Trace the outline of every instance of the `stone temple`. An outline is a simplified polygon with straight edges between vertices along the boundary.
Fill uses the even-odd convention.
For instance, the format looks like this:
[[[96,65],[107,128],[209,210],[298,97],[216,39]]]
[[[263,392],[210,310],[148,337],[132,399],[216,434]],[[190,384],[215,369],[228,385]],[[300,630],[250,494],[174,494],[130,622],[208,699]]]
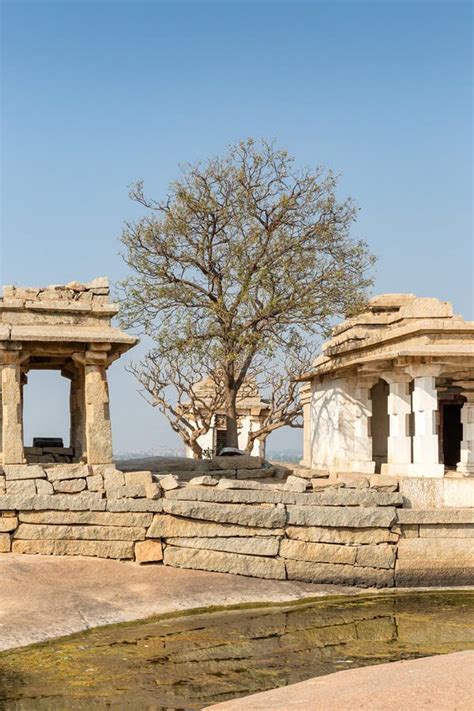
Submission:
[[[107,379],[107,367],[136,343],[137,339],[111,326],[111,319],[119,309],[109,302],[109,287],[107,278],[98,278],[87,284],[73,282],[63,286],[52,286],[45,288],[21,288],[5,285],[0,303],[0,369],[1,373],[0,444],[0,460],[4,465],[49,462],[79,462],[89,464],[106,464],[112,462],[112,442]],[[28,372],[35,369],[59,370],[70,382],[70,441],[66,447],[40,441],[41,446],[25,448],[23,438],[23,390],[27,386]]]
[[[447,474],[474,475],[474,324],[453,313],[452,304],[433,298],[418,298],[412,294],[385,294],[371,299],[365,312],[338,325],[309,372],[303,376],[304,438],[304,465],[314,469],[421,477],[443,477]]]

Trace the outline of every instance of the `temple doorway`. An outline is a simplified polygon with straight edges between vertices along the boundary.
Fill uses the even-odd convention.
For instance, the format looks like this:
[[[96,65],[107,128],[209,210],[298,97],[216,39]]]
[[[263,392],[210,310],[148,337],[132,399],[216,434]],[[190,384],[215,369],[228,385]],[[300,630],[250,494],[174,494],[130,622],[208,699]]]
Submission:
[[[456,401],[440,402],[440,424],[441,440],[440,445],[442,460],[446,468],[451,469],[456,469],[456,465],[460,460],[461,442],[463,434],[461,419],[462,402]]]
[[[379,380],[371,389],[372,410],[371,425],[372,449],[372,458],[375,463],[375,471],[379,474],[382,464],[387,463],[388,453],[389,420],[388,409],[388,403],[389,385],[383,380]]]

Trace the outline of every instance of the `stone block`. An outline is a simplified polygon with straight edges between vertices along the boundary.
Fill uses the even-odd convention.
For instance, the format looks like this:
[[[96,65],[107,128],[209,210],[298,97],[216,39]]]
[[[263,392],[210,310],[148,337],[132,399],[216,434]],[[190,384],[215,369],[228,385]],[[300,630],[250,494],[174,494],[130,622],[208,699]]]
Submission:
[[[210,461],[209,470],[218,470],[220,469],[225,470],[231,469],[240,470],[256,470],[261,468],[264,462],[263,458],[247,455],[239,455],[235,456],[220,456],[212,458]]]
[[[218,522],[234,523],[242,525],[271,528],[280,528],[286,524],[286,513],[284,507],[266,507],[241,504],[220,504],[198,501],[184,501],[163,499],[163,510],[167,513],[185,517]]]
[[[80,479],[84,479],[90,474],[88,465],[80,464],[55,464],[45,468],[46,474],[49,481],[54,482],[59,480]]]
[[[303,526],[321,526],[351,528],[390,528],[396,517],[396,509],[389,507],[377,508],[357,507],[304,506],[290,505],[286,508],[288,512],[288,523]]]
[[[419,538],[439,538],[443,539],[450,538],[474,538],[474,524],[433,525],[425,524],[427,525],[420,524],[419,527]],[[406,526],[403,527],[405,530]]]
[[[6,533],[14,531],[18,525],[18,520],[17,516],[9,517],[0,516],[0,533]]]
[[[291,580],[299,580],[321,584],[340,584],[357,585],[363,587],[392,587],[394,582],[393,571],[384,570],[380,570],[372,568],[356,568],[350,565],[343,565],[324,563],[314,563],[302,561],[286,560],[287,577]]]
[[[397,523],[402,524],[474,524],[474,509],[451,509],[435,510],[407,509],[398,509],[396,513],[397,519]]]
[[[156,482],[152,482],[152,483],[145,485],[144,490],[145,488],[145,494],[146,498],[152,499],[154,500],[162,498],[163,491],[160,485]]]
[[[14,535],[14,539],[33,540],[86,540],[105,541],[109,540],[132,541],[145,540],[145,527],[139,527],[114,526],[94,525],[61,525],[39,524],[20,523],[20,524]]]
[[[357,548],[357,555],[356,562],[357,566],[389,569],[393,569],[395,564],[395,547],[387,544],[379,544],[377,545],[365,545]]]
[[[8,465],[3,465],[3,470],[6,480],[36,479],[45,478],[46,476],[44,469],[38,465]]]
[[[106,491],[112,490],[119,489],[125,485],[125,475],[117,469],[112,471],[105,472],[103,476],[104,480],[104,484]]]
[[[213,486],[217,485],[220,481],[218,478],[211,476],[207,475],[203,475],[198,477],[194,477],[189,481],[188,486]],[[225,480],[221,480],[224,482]]]
[[[12,546],[12,552],[18,554],[66,555],[71,556],[75,555],[90,556],[105,558],[122,559],[133,559],[134,555],[134,543],[131,541],[110,541],[72,540],[14,540]]]
[[[285,484],[285,488],[289,491],[302,493],[306,491],[307,486],[309,482],[306,479],[291,475],[288,476]]]
[[[163,499],[155,500],[146,498],[138,499],[125,499],[109,500],[106,502],[107,511],[114,512],[149,512],[158,513],[163,510]]]
[[[229,573],[261,578],[282,580],[286,578],[284,562],[279,559],[245,555],[218,551],[198,550],[187,548],[178,548],[167,544],[164,551],[164,564],[169,566]]]
[[[21,480],[8,480],[7,482],[6,493],[9,495],[14,495],[35,496],[37,492],[35,480],[31,479],[25,479]]]
[[[407,559],[412,561],[417,559],[426,566],[430,560],[432,564],[441,565],[444,563],[462,566],[471,566],[474,562],[474,540],[470,539],[456,539],[452,538],[448,539],[434,538],[416,538],[412,539],[401,539],[398,544],[397,555],[399,560]]]
[[[353,546],[322,543],[304,542],[303,541],[283,539],[280,545],[280,557],[287,559],[309,561],[319,563],[334,563],[351,565],[355,564],[357,548]]]
[[[277,491],[273,490],[268,487],[257,490],[249,489],[226,489],[218,487],[192,487],[186,486],[172,491],[166,492],[166,498],[176,500],[199,501],[204,501],[216,503],[237,503],[241,504],[264,503],[283,503],[288,501],[294,502],[294,494],[289,492]]]
[[[344,528],[334,528],[307,526],[303,527],[295,526],[288,526],[286,529],[286,535],[292,539],[313,542],[318,542],[342,544],[375,544],[387,542],[396,542],[400,536],[390,531],[388,528],[364,528],[360,529]]]
[[[45,479],[39,479],[35,481],[36,485],[37,494],[41,496],[46,495],[53,495],[54,491],[52,483]]]
[[[29,497],[22,495],[7,495],[3,497],[0,503],[0,508],[12,510],[24,511],[37,510],[63,510],[79,511],[83,510],[100,511],[105,510],[106,502],[99,494],[84,491],[78,494],[57,494],[52,496],[44,495],[40,495]]]
[[[219,490],[223,489],[225,490],[229,489],[240,490],[255,490],[266,491],[274,489],[272,488],[281,489],[282,487],[281,483],[276,484],[263,483],[259,481],[249,480],[227,479],[220,479],[217,484],[216,488]]]
[[[91,475],[86,478],[87,488],[91,491],[100,492],[104,491],[104,481],[102,475]]]
[[[10,552],[11,548],[11,538],[8,532],[3,532],[1,533],[0,534],[0,553],[6,553]]]
[[[383,491],[393,492],[398,491],[399,486],[398,479],[392,476],[385,476],[379,474],[375,475],[371,475],[369,478],[369,484],[371,488]]]
[[[360,475],[356,474],[347,473],[341,474],[343,473],[337,475],[337,482],[345,485],[343,486],[350,488],[363,489],[369,487],[369,480],[367,476]]]
[[[179,487],[179,483],[178,479],[175,475],[169,474],[159,479],[160,487],[165,491],[170,491]]]
[[[431,560],[428,563],[419,558],[412,559],[406,558],[402,559],[397,559],[395,570],[395,579],[397,587],[419,587],[442,586],[448,587],[474,584],[474,570],[473,566],[464,565],[453,560],[449,561],[445,559],[438,562]]]
[[[108,527],[112,526],[121,527],[142,527],[147,528],[153,521],[153,513],[117,513],[101,512],[79,511],[42,511],[40,512],[20,512],[19,517],[20,521],[25,523],[36,524],[67,525],[73,524],[84,525],[94,525]]]
[[[262,556],[276,556],[279,550],[280,542],[277,537],[267,537],[261,536],[257,538],[251,537],[211,537],[209,538],[197,537],[188,538],[184,537],[172,537],[166,539],[166,543],[174,546],[204,550],[214,550],[242,554]]]
[[[417,538],[419,535],[419,526],[416,524],[403,524],[400,529],[400,534],[402,538]]]
[[[82,491],[86,488],[86,479],[70,479],[68,480],[62,480],[54,481],[53,484],[54,491],[61,493],[78,493]]]
[[[269,468],[253,469],[236,469],[236,476],[238,479],[261,478],[272,478],[274,474],[274,468],[267,467]]]
[[[210,470],[207,474],[213,478],[218,478],[219,480],[230,479],[235,479],[237,472],[235,469],[231,469],[227,470]]]
[[[210,522],[203,520],[196,520],[181,518],[169,515],[156,515],[147,533],[147,537],[158,538],[163,538],[182,537],[186,538],[197,537],[205,538],[216,537],[247,537],[251,536],[255,537],[264,536],[282,536],[284,532],[283,528],[269,529],[247,526],[234,525],[229,523],[222,523]]]
[[[337,484],[338,483],[333,481],[335,480],[331,480],[327,478],[312,478],[311,481],[312,488],[317,491],[323,489],[336,488]]]
[[[147,539],[148,540],[137,542],[135,545],[135,559],[139,564],[160,562],[163,558],[163,550],[161,541],[157,540]]]
[[[153,481],[152,473],[149,471],[139,471],[135,472],[125,472],[124,475],[126,485],[139,485],[145,487],[151,485]]]

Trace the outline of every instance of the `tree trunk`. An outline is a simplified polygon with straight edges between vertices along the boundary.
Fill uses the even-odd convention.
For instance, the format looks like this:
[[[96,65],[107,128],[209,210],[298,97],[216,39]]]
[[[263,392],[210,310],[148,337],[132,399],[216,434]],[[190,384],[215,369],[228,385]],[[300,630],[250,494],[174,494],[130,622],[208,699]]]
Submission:
[[[189,445],[192,450],[193,454],[193,459],[202,459],[202,449],[200,445],[198,444],[196,440],[192,440],[194,441],[189,442]]]
[[[238,448],[238,436],[237,417],[236,396],[236,392],[228,391],[226,398],[226,419],[227,431],[226,442],[228,447]]]

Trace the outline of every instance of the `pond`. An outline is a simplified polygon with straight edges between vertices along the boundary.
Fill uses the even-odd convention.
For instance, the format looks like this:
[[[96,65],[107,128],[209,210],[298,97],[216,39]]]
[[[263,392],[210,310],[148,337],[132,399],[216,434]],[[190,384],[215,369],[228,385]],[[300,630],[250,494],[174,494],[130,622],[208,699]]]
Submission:
[[[326,598],[277,606],[261,606],[166,616],[145,621],[97,628],[88,632],[0,654],[0,710],[44,711],[88,709],[189,710],[341,670],[392,661],[468,649],[474,647],[474,592],[464,591],[414,592]]]

